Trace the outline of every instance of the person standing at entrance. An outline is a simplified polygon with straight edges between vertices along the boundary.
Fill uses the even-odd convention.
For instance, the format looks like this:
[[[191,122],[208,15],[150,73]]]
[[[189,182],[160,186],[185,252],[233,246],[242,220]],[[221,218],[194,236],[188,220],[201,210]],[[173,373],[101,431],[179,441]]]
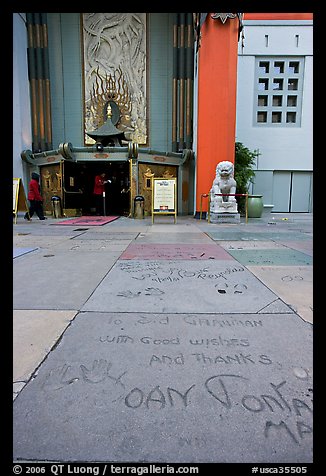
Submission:
[[[105,193],[105,184],[112,182],[109,180],[105,180],[106,174],[104,173],[99,174],[101,175],[96,175],[95,178],[94,188],[93,193],[95,197],[96,213],[98,215],[104,216],[104,202],[105,198],[103,194]]]
[[[30,203],[29,212],[25,214],[24,219],[28,220],[32,217],[35,212],[40,220],[45,220],[46,218],[43,211],[43,199],[40,193],[40,188],[39,181],[40,177],[39,174],[33,172],[29,184],[28,199]]]

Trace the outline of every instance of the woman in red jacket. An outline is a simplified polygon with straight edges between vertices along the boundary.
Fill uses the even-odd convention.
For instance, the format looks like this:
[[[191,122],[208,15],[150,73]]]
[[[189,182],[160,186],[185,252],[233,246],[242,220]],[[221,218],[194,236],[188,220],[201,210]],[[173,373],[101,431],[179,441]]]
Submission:
[[[45,220],[46,218],[43,211],[43,199],[40,193],[39,178],[40,178],[38,174],[33,172],[31,180],[29,184],[28,199],[30,203],[29,212],[25,214],[24,219],[28,220],[32,217],[35,212],[40,220]]]
[[[109,180],[105,180],[106,176],[105,172],[95,176],[94,188],[93,193],[96,201],[95,206],[96,204],[96,214],[100,216],[100,215],[104,215],[104,203],[105,198],[103,194],[105,191],[105,184],[107,183],[111,183],[111,181]]]

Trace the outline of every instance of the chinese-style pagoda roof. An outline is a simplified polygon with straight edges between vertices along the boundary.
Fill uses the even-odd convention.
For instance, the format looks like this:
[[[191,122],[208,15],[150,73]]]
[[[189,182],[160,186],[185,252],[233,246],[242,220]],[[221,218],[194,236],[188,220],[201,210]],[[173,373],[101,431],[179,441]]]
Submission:
[[[86,132],[86,134],[97,142],[100,142],[104,147],[110,143],[117,146],[121,145],[121,140],[126,138],[124,132],[116,128],[112,122],[111,115],[111,108],[109,111],[108,117],[104,124],[97,129],[93,131]]]

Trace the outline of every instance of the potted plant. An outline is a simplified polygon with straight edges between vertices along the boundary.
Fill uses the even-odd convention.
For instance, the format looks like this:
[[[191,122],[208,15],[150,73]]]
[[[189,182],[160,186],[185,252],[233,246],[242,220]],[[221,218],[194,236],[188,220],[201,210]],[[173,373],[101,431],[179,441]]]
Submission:
[[[257,150],[251,151],[241,142],[235,142],[235,153],[234,176],[237,183],[236,193],[243,194],[248,194],[250,183],[252,183],[255,175],[254,167],[256,163],[256,159],[260,153]],[[263,210],[263,204],[262,195],[248,195],[248,217],[254,218],[255,217],[261,217]],[[245,212],[245,200],[240,197],[239,204],[239,212],[244,215]]]

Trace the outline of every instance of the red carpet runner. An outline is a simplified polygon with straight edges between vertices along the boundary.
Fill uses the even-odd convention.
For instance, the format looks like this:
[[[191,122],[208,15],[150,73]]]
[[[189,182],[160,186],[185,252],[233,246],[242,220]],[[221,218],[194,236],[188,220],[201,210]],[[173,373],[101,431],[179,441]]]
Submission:
[[[119,216],[83,216],[81,217],[68,219],[61,221],[56,222],[52,224],[58,225],[89,226],[100,226],[111,222],[119,218]]]

